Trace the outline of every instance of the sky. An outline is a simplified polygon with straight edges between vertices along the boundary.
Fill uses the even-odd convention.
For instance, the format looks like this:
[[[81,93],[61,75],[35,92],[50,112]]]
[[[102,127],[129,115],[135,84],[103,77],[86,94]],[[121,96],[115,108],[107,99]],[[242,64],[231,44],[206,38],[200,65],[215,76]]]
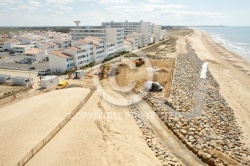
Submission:
[[[237,26],[250,26],[250,0],[0,0],[0,26],[74,26],[74,20],[81,20],[81,26],[88,25],[101,25],[101,22],[110,21],[138,21],[142,20],[146,22],[151,22],[162,25],[183,25],[187,26],[196,25],[214,25]]]

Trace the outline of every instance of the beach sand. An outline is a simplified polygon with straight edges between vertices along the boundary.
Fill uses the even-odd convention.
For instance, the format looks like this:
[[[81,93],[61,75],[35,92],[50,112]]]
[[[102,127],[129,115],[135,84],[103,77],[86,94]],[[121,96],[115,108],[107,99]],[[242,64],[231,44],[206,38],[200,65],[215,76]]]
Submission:
[[[0,165],[16,165],[32,148],[43,140],[63,119],[73,111],[73,110],[79,103],[90,91],[89,89],[77,88],[67,89],[54,91],[47,93],[23,100],[14,104],[4,107],[0,109],[0,139]]]
[[[193,34],[186,37],[186,38],[190,43],[192,47],[196,52],[199,58],[205,61],[210,62],[208,68],[211,73],[219,84],[220,86],[220,92],[234,111],[235,116],[239,126],[242,128],[244,138],[244,142],[250,147],[250,85],[250,62],[246,60],[240,56],[226,49],[212,40],[209,35],[196,30],[195,30]]]
[[[29,165],[90,165],[88,166],[97,165],[160,165],[160,161],[155,156],[155,155],[148,146],[143,138],[141,131],[133,118],[129,113],[127,107],[117,106],[111,105],[100,98],[99,94],[95,92],[86,104],[63,129],[42,149],[26,164]]]

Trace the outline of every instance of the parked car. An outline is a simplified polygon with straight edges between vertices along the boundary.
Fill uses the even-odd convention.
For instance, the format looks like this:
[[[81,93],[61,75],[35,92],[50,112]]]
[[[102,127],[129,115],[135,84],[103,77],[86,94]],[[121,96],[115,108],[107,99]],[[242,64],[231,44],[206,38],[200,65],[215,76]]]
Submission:
[[[29,70],[35,70],[35,67],[29,67]]]
[[[46,69],[48,70],[41,70],[38,72],[38,76],[42,76],[49,75],[51,74],[50,69]]]

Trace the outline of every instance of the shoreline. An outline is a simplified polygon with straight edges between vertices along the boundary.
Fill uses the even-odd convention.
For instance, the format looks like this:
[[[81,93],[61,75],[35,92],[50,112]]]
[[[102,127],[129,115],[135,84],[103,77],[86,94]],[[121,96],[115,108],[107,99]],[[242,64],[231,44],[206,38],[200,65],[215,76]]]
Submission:
[[[195,31],[198,31],[204,34],[208,37],[215,43],[219,45],[225,49],[233,54],[238,57],[238,56],[250,63],[250,54],[249,57],[247,56],[242,55],[235,51],[232,51],[234,50],[226,47],[227,45],[228,44],[224,44],[224,46],[222,42],[221,43],[212,37],[213,35],[207,31],[205,30],[203,30],[191,28],[192,29]],[[228,43],[232,45],[231,47],[238,47],[240,46],[234,45],[233,46],[232,41],[228,41]],[[250,50],[245,50],[242,48],[243,50],[241,51],[248,51]],[[228,47],[230,47],[230,45],[228,45]]]
[[[215,42],[209,35],[198,30],[194,30],[194,34],[187,36],[187,38],[190,43],[192,47],[196,52],[198,56],[201,60],[209,62],[208,68],[215,79],[219,83],[220,87],[220,91],[221,95],[225,98],[228,103],[233,110],[238,124],[242,131],[244,136],[243,141],[250,149],[250,120],[250,84],[250,62],[246,60],[241,56],[227,49],[218,43]]]

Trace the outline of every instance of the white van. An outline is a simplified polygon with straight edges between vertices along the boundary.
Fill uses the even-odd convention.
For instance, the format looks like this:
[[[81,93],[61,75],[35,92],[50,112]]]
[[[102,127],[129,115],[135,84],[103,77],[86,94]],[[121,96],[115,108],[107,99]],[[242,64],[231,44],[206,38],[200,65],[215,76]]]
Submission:
[[[41,70],[38,72],[38,76],[41,76],[50,75],[50,69],[46,69],[48,70]]]

